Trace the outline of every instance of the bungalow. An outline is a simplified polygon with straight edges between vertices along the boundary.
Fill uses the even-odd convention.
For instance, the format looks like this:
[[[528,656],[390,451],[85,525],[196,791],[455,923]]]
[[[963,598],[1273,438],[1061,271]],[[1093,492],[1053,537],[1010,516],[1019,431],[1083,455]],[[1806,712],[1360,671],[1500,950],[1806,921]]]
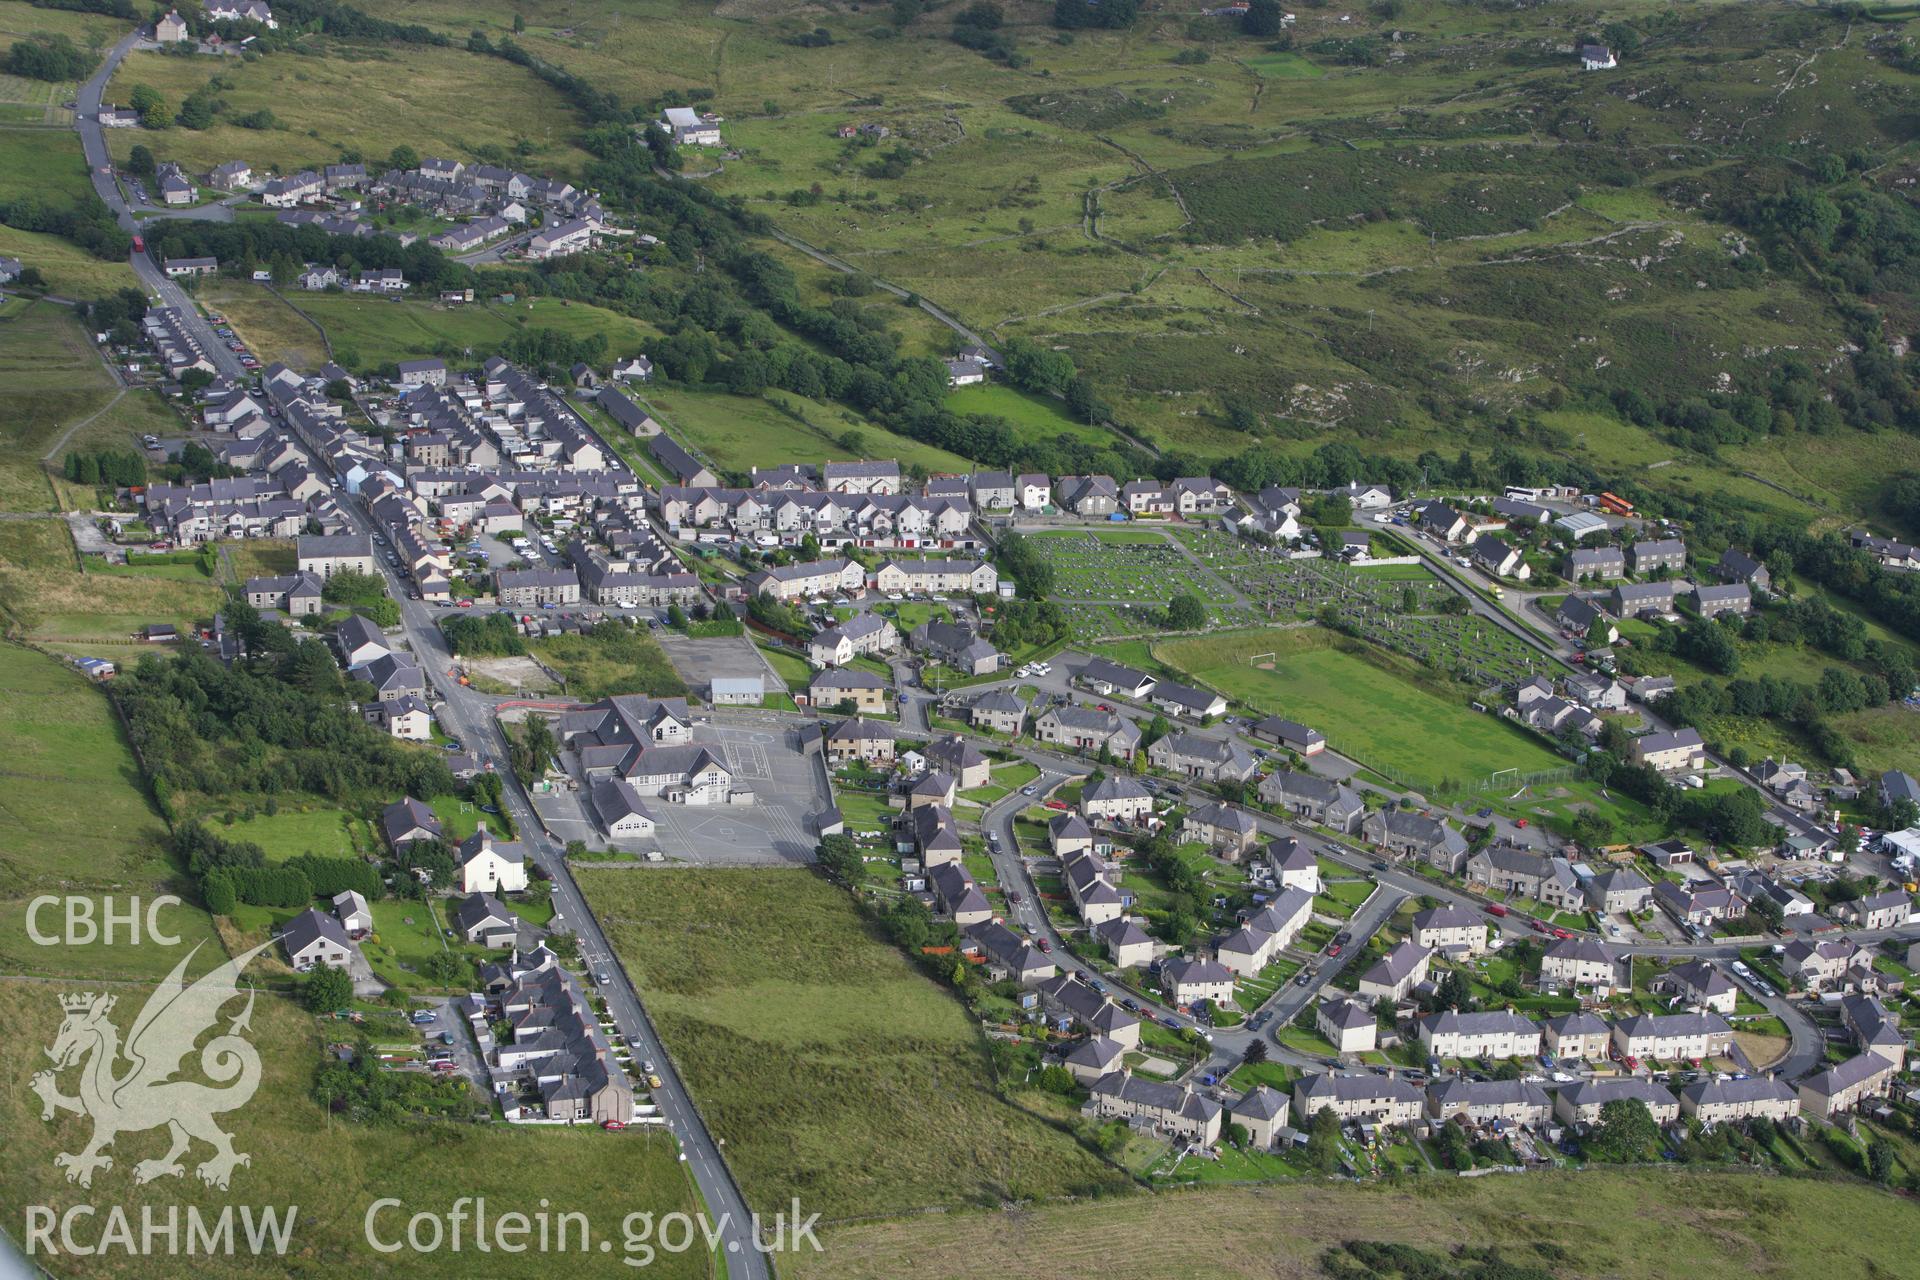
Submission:
[[[652,435],[648,442],[649,455],[664,468],[676,484],[688,488],[713,488],[718,486],[718,477],[683,446],[663,431]]]
[[[1436,500],[1420,503],[1416,509],[1416,523],[1420,529],[1447,543],[1457,542],[1469,532],[1470,526],[1463,516],[1447,504]]]
[[[1669,1014],[1638,1014],[1621,1020],[1613,1027],[1613,1041],[1622,1056],[1654,1061],[1698,1060],[1725,1055],[1732,1045],[1732,1028],[1725,1018],[1715,1012],[1688,1012]]]
[[[1455,956],[1480,954],[1487,949],[1488,933],[1487,923],[1481,916],[1452,904],[1445,904],[1416,912],[1410,923],[1410,936],[1422,948]]]
[[[1322,1109],[1331,1109],[1344,1122],[1367,1122],[1389,1125],[1408,1125],[1418,1120],[1425,1106],[1423,1095],[1410,1084],[1399,1078],[1376,1075],[1370,1072],[1327,1072],[1308,1076],[1294,1083],[1293,1109],[1297,1119],[1305,1123]]]
[[[1211,850],[1229,863],[1238,863],[1259,837],[1260,832],[1256,820],[1244,810],[1228,804],[1214,803],[1193,810],[1184,818],[1179,834],[1182,843],[1197,841],[1208,845]]]
[[[1475,1125],[1487,1125],[1497,1122],[1537,1129],[1548,1122],[1552,1112],[1552,1099],[1539,1085],[1525,1080],[1474,1080],[1457,1078],[1428,1085],[1427,1104],[1430,1117],[1442,1122],[1458,1118]]]
[[[1148,749],[1149,762],[1156,768],[1189,777],[1212,781],[1235,780],[1245,782],[1258,768],[1255,759],[1235,741],[1179,730],[1155,741]]]
[[[1360,828],[1365,814],[1364,805],[1357,792],[1343,783],[1314,774],[1282,768],[1262,779],[1258,789],[1259,798],[1265,803],[1321,826],[1351,835]]]
[[[1125,775],[1113,774],[1104,776],[1084,786],[1080,799],[1080,811],[1089,821],[1138,823],[1153,816],[1153,795],[1138,781]]]
[[[644,838],[653,834],[658,823],[633,784],[624,778],[610,777],[593,782],[590,794],[593,809],[607,835],[614,839]]]
[[[1298,722],[1276,716],[1269,716],[1254,724],[1251,732],[1256,739],[1271,742],[1302,756],[1311,756],[1323,751],[1327,743],[1323,734]]]
[[[333,916],[309,907],[289,921],[282,930],[281,938],[290,966],[297,972],[305,973],[322,966],[343,970],[349,968],[356,953],[356,949],[345,927]]]
[[[1357,986],[1358,994],[1363,998],[1376,1001],[1381,999],[1400,1000],[1428,977],[1432,953],[1409,938],[1401,941],[1360,976]]]
[[[169,258],[163,260],[163,269],[166,276],[171,279],[212,275],[218,268],[218,259],[213,257],[193,257],[191,258]]]
[[[1596,622],[1600,624],[1601,633],[1609,645],[1619,640],[1619,632],[1614,619],[1607,610],[1609,603],[1606,598],[1597,594],[1574,592],[1564,597],[1555,614],[1556,619],[1564,627],[1582,636],[1591,633]]]
[[[1103,697],[1116,696],[1138,700],[1146,697],[1156,684],[1155,677],[1103,658],[1096,657],[1091,659],[1075,673],[1075,679]]]
[[[1639,1075],[1618,1078],[1600,1078],[1580,1080],[1560,1090],[1555,1101],[1555,1113],[1565,1124],[1593,1126],[1599,1122],[1602,1110],[1607,1103],[1618,1101],[1638,1101],[1646,1106],[1656,1124],[1665,1126],[1679,1117],[1679,1101],[1666,1089]]]
[[[1494,576],[1526,580],[1531,577],[1531,568],[1520,551],[1496,536],[1484,534],[1475,538],[1468,548],[1468,554],[1482,570]]]
[[[1173,1134],[1203,1148],[1218,1141],[1222,1120],[1222,1106],[1194,1089],[1193,1083],[1175,1084],[1134,1077],[1130,1068],[1107,1074],[1092,1085],[1085,1110],[1096,1117],[1125,1119],[1132,1126]]]
[[[423,803],[409,796],[385,807],[382,811],[380,822],[381,830],[389,846],[397,853],[414,843],[424,840],[441,840],[444,833],[438,816]]]
[[[454,929],[467,943],[492,949],[515,946],[518,935],[517,919],[491,893],[475,892],[457,901],[451,912]]]
[[[1344,997],[1324,1000],[1316,1009],[1315,1027],[1340,1056],[1373,1052],[1377,1046],[1378,1021],[1373,1010],[1361,1001]]]
[[[1419,1019],[1418,1030],[1424,1052],[1431,1058],[1530,1058],[1539,1055],[1541,1044],[1541,1031],[1534,1022],[1511,1010],[1464,1012],[1448,1009]]]
[[[1197,720],[1207,720],[1225,714],[1228,702],[1222,695],[1164,680],[1157,682],[1148,696],[1153,705],[1171,714]]]
[[[1680,1110],[1704,1126],[1749,1120],[1760,1116],[1776,1122],[1793,1119],[1801,1113],[1799,1094],[1784,1081],[1770,1076],[1751,1075],[1739,1078],[1704,1076],[1686,1085],[1680,1092]]]
[[[1876,1053],[1863,1053],[1800,1081],[1798,1089],[1802,1111],[1816,1119],[1829,1120],[1855,1109],[1868,1099],[1891,1091],[1898,1069],[1893,1061]]]

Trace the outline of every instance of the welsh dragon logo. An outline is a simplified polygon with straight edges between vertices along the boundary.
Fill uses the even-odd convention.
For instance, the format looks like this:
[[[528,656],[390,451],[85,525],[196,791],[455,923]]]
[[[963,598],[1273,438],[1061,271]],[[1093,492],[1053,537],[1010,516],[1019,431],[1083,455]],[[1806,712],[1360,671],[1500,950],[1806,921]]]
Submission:
[[[95,1171],[112,1169],[113,1159],[104,1153],[118,1135],[166,1126],[172,1145],[162,1158],[139,1161],[134,1170],[136,1184],[185,1173],[181,1160],[196,1138],[213,1148],[213,1155],[196,1168],[204,1183],[225,1190],[235,1167],[251,1163],[248,1155],[234,1151],[231,1138],[214,1119],[248,1103],[261,1081],[261,1065],[256,1049],[240,1034],[250,1027],[254,991],[248,987],[246,1007],[198,1052],[201,1073],[224,1088],[175,1078],[202,1033],[217,1026],[222,1008],[240,994],[237,979],[248,962],[269,944],[265,944],[227,962],[188,985],[183,976],[198,947],[188,953],[142,1007],[123,1048],[118,1029],[110,1019],[117,997],[89,992],[61,996],[64,1020],[47,1055],[56,1066],[33,1076],[31,1086],[43,1102],[42,1120],[51,1122],[60,1110],[91,1117],[95,1127],[90,1141],[77,1153],[61,1153],[54,1159],[69,1181],[89,1188]],[[59,1093],[59,1073],[80,1067],[77,1097]]]

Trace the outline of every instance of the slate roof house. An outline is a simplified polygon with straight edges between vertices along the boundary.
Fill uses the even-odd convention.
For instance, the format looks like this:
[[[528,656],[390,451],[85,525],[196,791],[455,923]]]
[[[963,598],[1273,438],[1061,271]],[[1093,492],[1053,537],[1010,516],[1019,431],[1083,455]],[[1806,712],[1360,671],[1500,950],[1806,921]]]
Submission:
[[[1321,826],[1351,835],[1360,829],[1365,810],[1358,793],[1343,783],[1303,771],[1280,768],[1259,783],[1258,793],[1261,800]]]
[[[1468,846],[1464,837],[1444,820],[1408,810],[1390,807],[1367,815],[1360,825],[1361,838],[1393,856],[1427,863],[1450,874],[1460,874],[1467,864]]]
[[[1148,759],[1155,768],[1182,775],[1212,781],[1236,780],[1245,781],[1257,770],[1256,759],[1235,741],[1180,730],[1156,740],[1148,749]]]

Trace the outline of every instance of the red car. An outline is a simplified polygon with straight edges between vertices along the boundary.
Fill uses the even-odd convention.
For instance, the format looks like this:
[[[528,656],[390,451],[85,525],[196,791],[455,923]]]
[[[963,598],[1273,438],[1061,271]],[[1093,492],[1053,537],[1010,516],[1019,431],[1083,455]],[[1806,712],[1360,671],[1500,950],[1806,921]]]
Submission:
[[[1049,800],[1044,802],[1044,806],[1050,809],[1062,811],[1068,811],[1069,807],[1064,801],[1054,800]]]
[[[1533,920],[1528,923],[1534,931],[1544,934],[1549,932],[1548,926],[1544,922],[1537,920]]]
[[[1628,1071],[1637,1071],[1638,1063],[1637,1057],[1629,1055],[1623,1059],[1623,1064]]]
[[[1515,826],[1519,829],[1526,829],[1529,825],[1529,819],[1523,818],[1516,820]]]
[[[1044,954],[1051,952],[1051,941],[1045,938],[1040,938],[1036,944],[1039,950]]]
[[[474,602],[470,599],[463,599],[457,602],[459,608],[472,608]]]
[[[1491,904],[1486,909],[1488,913],[1497,917],[1505,917],[1509,915],[1509,909],[1503,905],[1497,904]]]
[[[618,1131],[622,1130],[626,1127],[625,1123],[616,1119],[610,1119],[602,1123],[603,1129],[610,1131]]]
[[[1555,928],[1551,931],[1553,937],[1557,940],[1568,940],[1573,936],[1571,932],[1563,928]]]
[[[1023,900],[1023,895],[1017,891],[1008,892],[1008,901],[1015,905],[1019,905]]]
[[[1332,943],[1326,949],[1325,954],[1330,957],[1336,957],[1340,955],[1343,949],[1340,943]]]

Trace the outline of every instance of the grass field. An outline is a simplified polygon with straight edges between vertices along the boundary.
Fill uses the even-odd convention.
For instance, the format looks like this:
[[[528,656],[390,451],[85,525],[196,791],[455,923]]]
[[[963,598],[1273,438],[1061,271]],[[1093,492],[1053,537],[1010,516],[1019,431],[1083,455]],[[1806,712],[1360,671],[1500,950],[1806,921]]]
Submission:
[[[1037,396],[1005,384],[986,383],[952,390],[946,398],[944,405],[955,413],[992,415],[1006,419],[1019,429],[1022,438],[1050,438],[1065,435],[1099,444],[1112,444],[1113,437],[1102,429],[1077,422],[1066,414],[1063,402],[1047,397]]]
[[[253,282],[216,279],[203,285],[199,296],[226,317],[264,363],[279,359],[296,368],[313,368],[327,359],[327,342],[349,368],[364,369],[399,360],[441,354],[478,360],[491,353],[510,335],[525,328],[550,328],[578,337],[604,333],[615,356],[642,352],[653,332],[641,323],[600,307],[551,299],[524,299],[512,304],[492,302],[453,305],[417,300],[396,301],[364,295],[290,290],[284,297]]]
[[[211,829],[225,838],[260,844],[270,861],[281,861],[307,853],[328,857],[351,857],[355,851],[348,829],[351,816],[337,809],[321,808],[298,810],[283,808],[276,815],[258,814],[251,819],[241,819],[229,824],[216,821]]]
[[[201,131],[174,129],[152,143],[155,155],[201,173],[235,156],[247,159],[257,174],[269,168],[285,173],[338,160],[341,149],[358,148],[373,163],[403,144],[419,153],[471,160],[475,148],[492,145],[527,149],[519,164],[530,172],[577,177],[587,157],[571,142],[580,125],[574,112],[556,92],[519,67],[457,48],[355,45],[324,58],[267,58],[256,61],[180,57],[137,51],[129,55],[108,87],[106,100],[126,102],[135,84],[151,85],[174,107],[218,73],[232,85],[218,93],[229,109],[213,126]],[[225,122],[263,109],[272,111],[282,127],[255,131]],[[109,140],[117,161],[137,142],[134,131],[115,130]]]
[[[1322,730],[1332,747],[1373,767],[1433,783],[1445,777],[1468,783],[1505,768],[1529,772],[1559,768],[1563,762],[1553,752],[1496,718],[1470,711],[1463,697],[1457,702],[1415,685],[1389,668],[1389,658],[1360,655],[1337,646],[1329,634],[1316,628],[1238,633],[1168,641],[1154,646],[1154,657],[1225,692],[1229,697],[1265,712],[1290,716]],[[1255,667],[1248,658],[1274,652],[1272,671]],[[1435,760],[1434,742],[1447,742],[1444,760]]]
[[[959,456],[894,433],[845,408],[815,401],[789,392],[771,391],[757,398],[694,390],[649,389],[641,397],[672,435],[702,453],[714,466],[744,473],[752,467],[867,457],[897,459],[904,466],[919,465],[932,472],[969,470],[969,464]],[[840,442],[851,437],[858,448],[850,449]]]
[[[156,948],[127,945],[74,947],[33,945],[26,928],[27,903],[34,895],[51,891],[93,897],[182,893],[183,885],[163,847],[166,829],[142,788],[135,762],[105,693],[69,667],[46,655],[9,643],[0,646],[0,810],[8,835],[0,844],[0,970],[14,974],[132,978],[157,976],[173,963]],[[210,922],[198,911],[174,908],[159,918],[191,943],[211,938]],[[58,912],[43,915],[37,923],[41,933],[59,933]]]
[[[27,638],[63,652],[131,661],[146,649],[132,637],[144,624],[169,622],[184,630],[210,617],[221,596],[212,579],[184,581],[141,574],[84,573],[76,566],[70,533],[62,520],[0,521],[0,608]]]
[[[829,1220],[1118,1187],[1125,1179],[1065,1134],[994,1096],[982,1040],[957,1001],[915,971],[898,951],[872,935],[844,893],[805,873],[687,870],[665,875],[612,871],[578,872],[580,884],[637,986],[753,1205],[765,1211],[794,1197]]]
[[[1024,1274],[1044,1247],[1047,1275],[1062,1280],[1148,1280],[1168,1274],[1167,1250],[1178,1241],[1180,1274],[1225,1280],[1304,1280],[1325,1275],[1318,1262],[1324,1249],[1346,1240],[1403,1242],[1442,1252],[1457,1244],[1497,1245],[1511,1261],[1543,1264],[1560,1280],[1629,1276],[1644,1280],[1743,1280],[1799,1275],[1806,1269],[1865,1276],[1893,1274],[1883,1262],[1899,1254],[1910,1209],[1903,1201],[1859,1184],[1746,1176],[1655,1173],[1533,1173],[1517,1178],[1422,1180],[1405,1187],[1310,1184],[1169,1194],[1086,1204],[1045,1206],[1001,1214],[955,1214],[837,1228],[824,1237],[825,1251],[786,1268],[798,1277],[862,1280],[905,1273],[935,1277]],[[1549,1264],[1532,1247],[1537,1241],[1565,1250]]]
[[[69,309],[49,302],[0,301],[0,387],[5,389],[7,412],[0,415],[0,511],[51,511],[55,503],[40,460],[67,427],[108,405],[116,386]]]

